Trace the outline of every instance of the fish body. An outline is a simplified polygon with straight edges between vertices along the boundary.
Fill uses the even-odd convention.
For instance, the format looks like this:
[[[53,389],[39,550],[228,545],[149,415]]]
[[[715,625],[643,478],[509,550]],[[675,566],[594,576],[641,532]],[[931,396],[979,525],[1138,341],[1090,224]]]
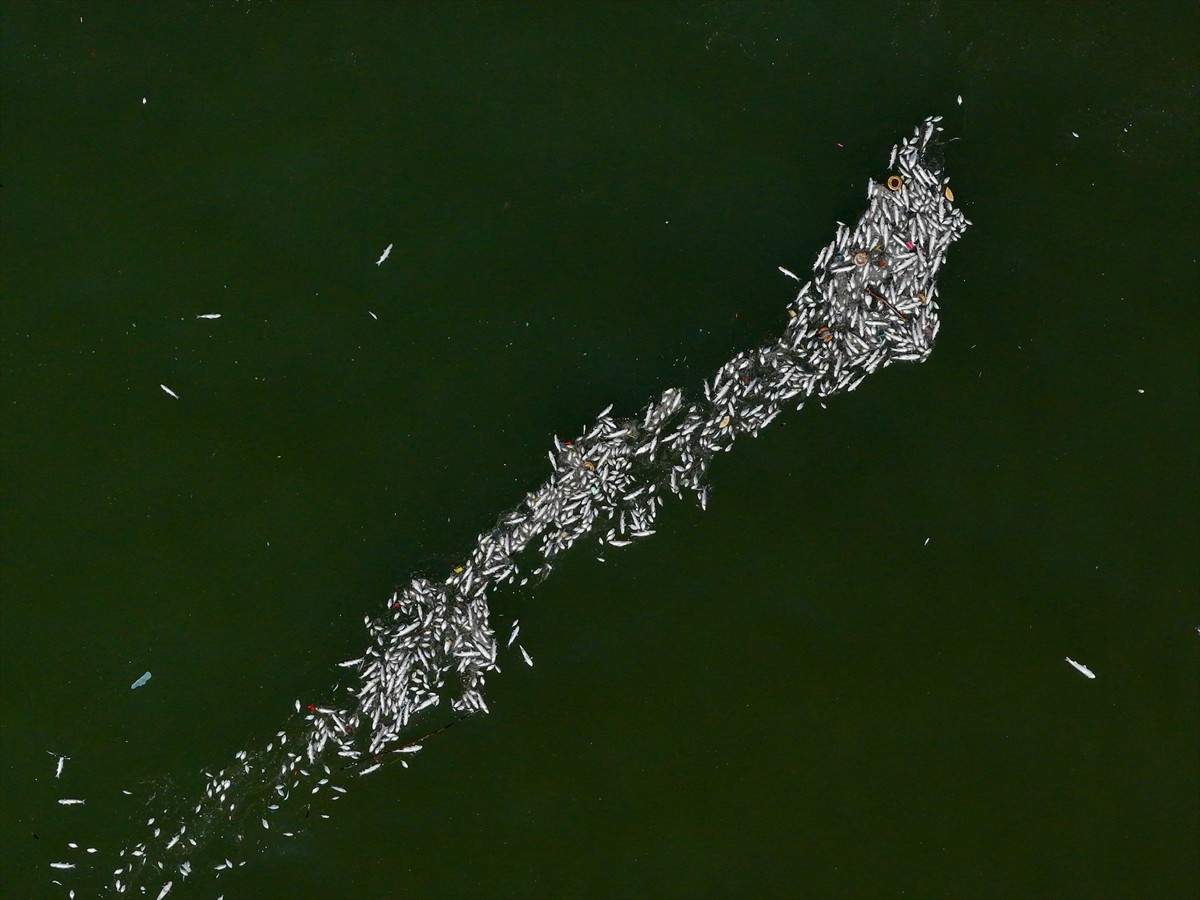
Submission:
[[[1089,679],[1095,679],[1096,677],[1095,673],[1087,666],[1074,660],[1069,657],[1065,657],[1065,660],[1073,667]]]

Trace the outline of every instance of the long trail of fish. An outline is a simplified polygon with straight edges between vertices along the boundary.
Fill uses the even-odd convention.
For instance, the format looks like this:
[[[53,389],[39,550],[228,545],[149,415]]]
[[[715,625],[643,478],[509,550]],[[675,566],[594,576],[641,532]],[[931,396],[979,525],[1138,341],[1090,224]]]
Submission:
[[[261,747],[240,752],[221,770],[204,772],[196,793],[158,783],[145,790],[149,815],[141,839],[117,851],[107,865],[86,860],[112,892],[155,896],[202,877],[221,878],[245,861],[265,839],[287,840],[304,828],[310,812],[343,796],[344,783],[398,761],[405,766],[422,741],[469,716],[488,712],[484,691],[487,674],[498,670],[500,642],[490,620],[489,595],[501,584],[522,585],[548,577],[561,554],[583,539],[595,540],[601,548],[620,548],[654,533],[658,514],[669,496],[691,496],[705,509],[708,498],[707,474],[714,458],[745,437],[754,437],[788,407],[856,389],[866,376],[895,362],[922,362],[931,354],[939,331],[937,276],[949,249],[970,224],[956,205],[941,165],[940,117],[932,117],[892,149],[886,179],[867,183],[867,209],[853,227],[839,222],[833,240],[817,254],[811,274],[788,305],[782,334],[759,347],[740,352],[714,373],[692,399],[675,387],[665,391],[635,416],[617,416],[609,406],[574,440],[553,439],[550,476],[481,534],[444,579],[414,577],[364,620],[368,641],[362,656],[342,662],[343,679],[325,701],[295,702],[295,715]],[[503,652],[532,663],[513,622]],[[419,735],[447,717],[446,705],[455,719]]]

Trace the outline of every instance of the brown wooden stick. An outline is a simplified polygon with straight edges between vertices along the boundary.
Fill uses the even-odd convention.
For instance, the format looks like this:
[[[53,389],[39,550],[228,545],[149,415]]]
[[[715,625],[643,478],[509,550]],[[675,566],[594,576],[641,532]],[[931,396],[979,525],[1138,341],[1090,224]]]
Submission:
[[[885,297],[875,291],[870,285],[866,285],[865,290],[874,297],[882,302],[906,323],[908,322],[908,318],[888,301]]]
[[[399,748],[384,750],[365,759],[355,760],[341,767],[339,771],[357,767],[366,767],[366,763],[375,763],[382,766],[395,762],[402,757],[401,750],[405,747],[409,747],[422,742],[474,716],[476,712],[470,712],[439,727],[421,736],[402,744]]]

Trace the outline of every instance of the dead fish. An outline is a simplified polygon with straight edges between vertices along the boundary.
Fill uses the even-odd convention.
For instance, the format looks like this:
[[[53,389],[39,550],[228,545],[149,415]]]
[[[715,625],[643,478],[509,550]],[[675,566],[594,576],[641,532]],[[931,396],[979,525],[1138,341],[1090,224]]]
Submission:
[[[1065,660],[1078,671],[1090,679],[1095,679],[1096,675],[1085,665],[1074,660],[1069,657],[1065,657]]]

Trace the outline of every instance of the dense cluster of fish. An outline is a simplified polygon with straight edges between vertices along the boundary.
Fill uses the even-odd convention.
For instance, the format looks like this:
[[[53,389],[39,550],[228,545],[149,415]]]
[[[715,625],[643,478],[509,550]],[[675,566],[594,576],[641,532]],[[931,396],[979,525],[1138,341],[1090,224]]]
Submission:
[[[617,548],[654,533],[657,514],[668,496],[693,496],[706,507],[709,463],[742,436],[755,436],[790,404],[854,389],[869,374],[896,361],[923,361],[931,353],[939,328],[936,279],[948,249],[970,223],[955,205],[938,154],[939,117],[935,116],[892,150],[888,180],[868,183],[868,209],[853,228],[839,223],[835,239],[818,254],[810,279],[788,306],[786,327],[777,339],[731,358],[703,387],[703,395],[689,402],[681,390],[670,388],[633,418],[614,417],[610,406],[575,440],[553,440],[550,477],[479,536],[473,548],[442,582],[418,577],[394,593],[380,612],[365,619],[370,644],[361,657],[340,663],[357,681],[340,689],[337,702],[296,707],[296,718],[261,750],[239,752],[231,765],[207,776],[200,796],[149,818],[146,838],[121,852],[105,877],[113,890],[154,895],[203,867],[220,873],[243,862],[251,844],[250,830],[294,836],[294,819],[280,813],[283,803],[301,800],[306,816],[322,789],[333,800],[346,790],[333,782],[367,774],[420,749],[413,737],[417,717],[447,701],[459,717],[485,712],[484,679],[496,669],[501,647],[489,620],[489,593],[500,584],[547,577],[559,555],[587,537]],[[518,638],[515,622],[507,646]]]

